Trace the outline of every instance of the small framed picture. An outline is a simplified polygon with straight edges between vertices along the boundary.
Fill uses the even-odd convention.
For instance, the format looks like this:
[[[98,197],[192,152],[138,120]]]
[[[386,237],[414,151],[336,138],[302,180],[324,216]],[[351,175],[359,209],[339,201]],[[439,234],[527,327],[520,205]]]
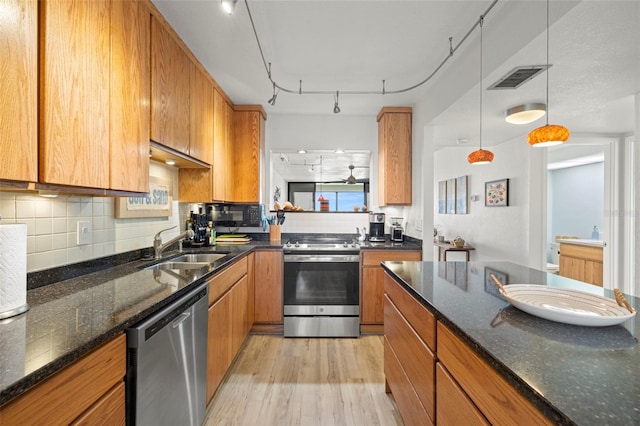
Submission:
[[[509,205],[509,179],[502,179],[494,181],[485,182],[485,206],[490,207],[500,207]]]
[[[445,214],[446,212],[446,201],[447,193],[446,195],[447,182],[445,181],[440,181],[438,184],[438,213],[441,214]]]
[[[467,196],[468,177],[467,175],[456,178],[456,214],[468,214],[467,208],[468,204],[467,203],[468,194]]]
[[[456,179],[448,179],[446,182],[446,214],[456,214]]]

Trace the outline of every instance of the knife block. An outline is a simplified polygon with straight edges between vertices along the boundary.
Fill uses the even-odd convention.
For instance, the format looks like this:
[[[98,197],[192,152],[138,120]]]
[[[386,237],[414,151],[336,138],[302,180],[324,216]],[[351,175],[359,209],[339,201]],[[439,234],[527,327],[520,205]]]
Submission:
[[[269,228],[269,240],[272,242],[279,242],[281,239],[281,225],[270,225]]]

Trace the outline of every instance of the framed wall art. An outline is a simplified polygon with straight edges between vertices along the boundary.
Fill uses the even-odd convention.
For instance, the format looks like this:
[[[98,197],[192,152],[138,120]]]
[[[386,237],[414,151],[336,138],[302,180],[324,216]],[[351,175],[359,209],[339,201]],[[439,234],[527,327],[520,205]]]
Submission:
[[[438,182],[438,213],[441,214],[445,214],[446,212],[446,201],[447,193],[446,195],[447,186],[447,182],[445,181],[442,181]]]
[[[446,182],[446,214],[456,214],[456,179],[448,179]]]
[[[509,205],[509,179],[502,179],[494,181],[485,182],[485,206],[490,207],[500,207]]]
[[[468,183],[468,177],[467,175],[456,178],[456,214],[468,214],[468,193],[467,189]]]

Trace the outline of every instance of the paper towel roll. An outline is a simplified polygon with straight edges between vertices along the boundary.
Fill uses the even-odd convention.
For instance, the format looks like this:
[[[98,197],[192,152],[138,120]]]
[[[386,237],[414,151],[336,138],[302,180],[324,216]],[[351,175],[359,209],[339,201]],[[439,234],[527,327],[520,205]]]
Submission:
[[[27,228],[26,224],[0,224],[0,319],[17,315],[27,310],[26,297],[27,245]]]

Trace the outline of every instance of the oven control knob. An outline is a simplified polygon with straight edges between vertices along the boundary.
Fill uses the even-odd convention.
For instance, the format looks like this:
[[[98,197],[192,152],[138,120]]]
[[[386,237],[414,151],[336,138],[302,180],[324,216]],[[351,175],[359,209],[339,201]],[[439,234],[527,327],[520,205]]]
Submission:
[[[300,243],[298,242],[296,242],[295,245],[295,247],[300,247]]]
[[[286,245],[286,247],[291,247],[291,243],[289,242],[287,242]]]
[[[348,243],[346,242],[344,242],[343,247],[346,248],[348,247]]]

